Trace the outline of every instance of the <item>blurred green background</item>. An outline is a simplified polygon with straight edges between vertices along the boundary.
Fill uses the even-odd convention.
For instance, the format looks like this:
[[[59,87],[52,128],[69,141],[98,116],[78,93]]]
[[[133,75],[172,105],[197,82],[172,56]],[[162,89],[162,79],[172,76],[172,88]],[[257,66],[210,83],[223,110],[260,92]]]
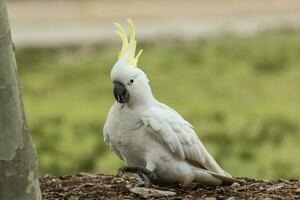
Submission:
[[[202,141],[221,166],[235,176],[262,178],[267,179],[299,177],[300,171],[300,126],[299,122],[300,116],[300,30],[283,30],[266,32],[250,37],[238,37],[227,34],[214,38],[209,38],[187,42],[142,43],[137,46],[144,49],[139,65],[148,75],[154,94],[158,100],[171,106],[191,122]],[[17,50],[16,54],[27,116],[33,139],[38,151],[41,175],[48,174],[60,175],[88,171],[99,173],[116,173],[117,168],[125,164],[110,152],[103,142],[102,129],[109,109],[113,102],[112,85],[110,78],[110,70],[117,58],[118,44],[104,44],[99,46],[89,47],[43,48],[28,48]]]
[[[300,5],[298,0],[241,1],[235,0],[220,1],[216,0],[190,1],[176,0],[143,1],[139,0],[50,0],[7,0],[13,39],[16,45],[16,55],[27,117],[34,143],[38,150],[41,176],[46,174],[57,175],[75,174],[82,172],[105,173],[115,174],[118,168],[124,164],[103,143],[102,131],[108,111],[114,101],[110,76],[110,70],[116,61],[121,44],[113,25],[115,21],[124,25],[129,16],[136,23],[138,47],[144,50],[138,65],[148,75],[155,97],[160,101],[172,107],[193,125],[200,138],[209,151],[222,167],[235,176],[265,179],[292,178],[300,178],[300,19]]]

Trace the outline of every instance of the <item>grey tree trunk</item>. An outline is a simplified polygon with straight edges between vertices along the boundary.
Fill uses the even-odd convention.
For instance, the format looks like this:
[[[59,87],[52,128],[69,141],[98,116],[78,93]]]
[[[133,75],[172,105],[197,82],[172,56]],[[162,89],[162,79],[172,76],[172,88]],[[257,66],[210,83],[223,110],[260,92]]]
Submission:
[[[41,199],[41,195],[39,185],[37,174],[37,155],[27,128],[19,86],[17,75],[17,69],[8,19],[8,17],[5,0],[0,0],[0,200],[37,200]]]

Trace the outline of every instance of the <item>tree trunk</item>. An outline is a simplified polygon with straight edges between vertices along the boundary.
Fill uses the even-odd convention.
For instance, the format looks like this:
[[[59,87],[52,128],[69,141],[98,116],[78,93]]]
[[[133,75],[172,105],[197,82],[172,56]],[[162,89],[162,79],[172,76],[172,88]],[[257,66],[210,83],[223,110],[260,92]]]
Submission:
[[[0,0],[0,200],[37,200],[41,199],[39,184],[37,174],[37,155],[27,128],[19,86],[17,75],[17,69],[14,51],[8,19],[8,17],[5,0]]]

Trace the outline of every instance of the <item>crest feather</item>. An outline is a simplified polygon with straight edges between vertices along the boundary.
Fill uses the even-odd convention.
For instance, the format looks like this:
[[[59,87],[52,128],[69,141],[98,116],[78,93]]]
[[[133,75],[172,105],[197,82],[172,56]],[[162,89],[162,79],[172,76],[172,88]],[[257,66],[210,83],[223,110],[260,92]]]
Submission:
[[[118,34],[122,41],[122,46],[118,57],[119,59],[123,57],[126,52],[126,55],[128,50],[128,56],[126,62],[126,63],[134,67],[136,67],[138,62],[138,58],[139,58],[142,52],[142,48],[141,51],[140,49],[137,55],[135,56],[137,42],[136,41],[136,32],[134,24],[131,19],[127,19],[127,21],[130,31],[130,38],[129,42],[127,36],[125,29],[118,23],[115,23],[113,24],[117,26],[117,30],[116,33]]]

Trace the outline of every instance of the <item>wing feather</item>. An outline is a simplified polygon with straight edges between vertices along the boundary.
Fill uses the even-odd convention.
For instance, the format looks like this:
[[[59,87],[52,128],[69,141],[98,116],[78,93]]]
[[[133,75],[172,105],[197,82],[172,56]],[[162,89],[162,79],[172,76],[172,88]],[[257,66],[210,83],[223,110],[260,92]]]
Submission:
[[[201,142],[193,129],[192,125],[183,119],[177,112],[163,104],[159,104],[158,106],[154,106],[150,108],[146,111],[142,113],[142,121],[147,130],[152,137],[160,143],[167,146],[171,152],[181,159],[184,159],[191,162],[199,167],[203,167],[204,169],[212,171],[222,175],[229,175],[224,171],[220,167],[207,151],[204,146]]]

